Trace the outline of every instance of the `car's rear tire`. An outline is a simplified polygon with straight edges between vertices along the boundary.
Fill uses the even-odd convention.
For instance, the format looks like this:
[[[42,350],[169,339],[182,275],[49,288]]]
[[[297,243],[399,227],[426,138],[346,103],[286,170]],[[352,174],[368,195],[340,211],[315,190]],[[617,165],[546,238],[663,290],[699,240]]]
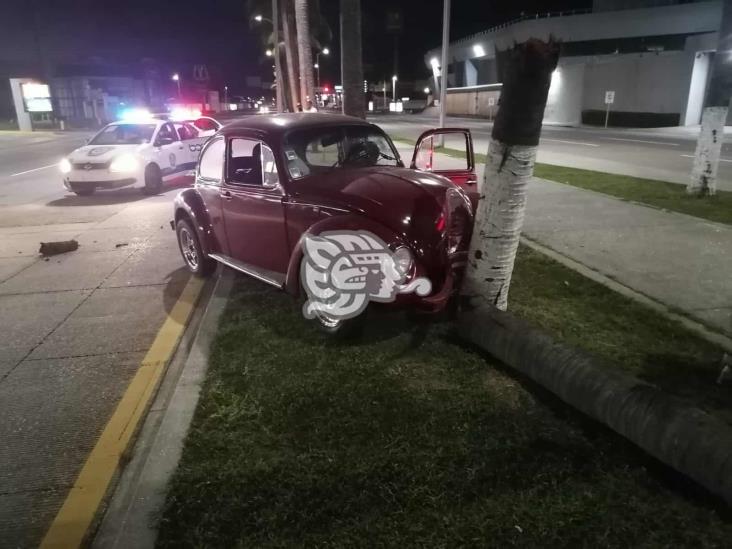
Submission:
[[[196,232],[189,220],[182,218],[176,222],[176,233],[180,252],[189,271],[194,275],[198,277],[206,277],[212,274],[216,267],[216,261],[204,254]]]
[[[160,168],[155,164],[151,164],[146,167],[144,176],[145,180],[145,185],[143,188],[143,193],[147,195],[152,195],[159,194],[162,188],[162,174]]]

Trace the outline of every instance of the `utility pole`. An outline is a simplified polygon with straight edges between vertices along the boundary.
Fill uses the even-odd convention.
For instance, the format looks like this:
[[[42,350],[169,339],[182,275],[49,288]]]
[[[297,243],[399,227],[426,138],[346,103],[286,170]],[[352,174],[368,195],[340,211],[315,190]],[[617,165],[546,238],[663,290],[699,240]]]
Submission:
[[[445,128],[446,104],[446,96],[448,73],[448,55],[449,41],[450,19],[450,0],[443,0],[443,28],[442,41],[441,64],[440,108],[440,113],[439,128]],[[440,146],[444,146],[444,135],[440,135]]]
[[[732,0],[723,0],[722,13],[716,52],[714,56],[705,104],[702,115],[700,134],[698,138],[691,178],[687,188],[687,193],[703,196],[716,194],[718,167],[722,144],[724,140],[724,130],[732,88]]]
[[[275,111],[278,113],[283,111],[283,82],[280,57],[279,36],[279,17],[278,0],[272,0],[272,7],[273,13],[272,17],[273,27],[274,51],[275,62],[276,96],[276,106]]]

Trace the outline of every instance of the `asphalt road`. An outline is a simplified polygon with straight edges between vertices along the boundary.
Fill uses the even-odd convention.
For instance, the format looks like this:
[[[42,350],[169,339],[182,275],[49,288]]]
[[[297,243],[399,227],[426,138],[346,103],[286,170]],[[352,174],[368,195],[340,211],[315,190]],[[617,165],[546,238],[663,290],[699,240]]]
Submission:
[[[84,142],[86,134],[25,134],[0,132],[0,419],[0,547],[36,547],[73,484],[81,468],[187,280],[170,225],[172,198],[179,189],[168,187],[160,196],[146,197],[134,188],[98,193],[90,197],[78,197],[64,190],[57,167],[59,158]],[[81,243],[78,250],[44,260],[38,254],[39,242],[73,239]]]
[[[576,128],[543,126],[537,161],[548,163],[686,184],[690,176],[698,131],[698,127],[685,128],[633,129]],[[421,115],[379,115],[370,119],[392,135],[416,139],[423,130],[437,126],[437,119]],[[490,121],[467,118],[449,117],[445,126],[464,127],[471,129],[476,152],[486,153],[493,125]],[[718,189],[732,190],[732,143],[726,142],[723,146],[719,172]]]

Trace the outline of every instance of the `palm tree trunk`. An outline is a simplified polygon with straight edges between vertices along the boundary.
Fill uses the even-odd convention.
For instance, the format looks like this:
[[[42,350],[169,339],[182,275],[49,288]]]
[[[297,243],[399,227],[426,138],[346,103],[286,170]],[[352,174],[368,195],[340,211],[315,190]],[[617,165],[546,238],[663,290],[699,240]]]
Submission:
[[[300,72],[300,93],[303,109],[306,108],[308,100],[314,100],[314,79],[312,53],[310,42],[310,27],[308,13],[308,0],[294,0],[295,8],[295,19],[297,34],[298,53]]]
[[[558,62],[559,48],[556,43],[531,39],[505,52],[507,59],[499,108],[493,128],[471,241],[468,264],[462,294],[469,299],[482,299],[503,311],[507,308],[508,291],[524,218],[526,202],[526,188],[532,176],[551,76]]]
[[[691,179],[687,187],[687,193],[702,196],[716,194],[718,167],[724,135],[724,126],[726,121],[732,88],[732,67],[730,67],[730,55],[732,55],[732,1],[724,0],[717,47],[713,62],[709,88],[702,116],[700,133],[697,143]]]
[[[298,59],[296,43],[297,44],[294,21],[294,12],[292,0],[281,0],[282,18],[285,47],[289,94],[291,103],[291,108],[293,112],[297,111],[297,106],[300,101]]]
[[[341,69],[343,89],[343,113],[365,119],[365,112],[363,82],[361,26],[361,0],[340,0]]]

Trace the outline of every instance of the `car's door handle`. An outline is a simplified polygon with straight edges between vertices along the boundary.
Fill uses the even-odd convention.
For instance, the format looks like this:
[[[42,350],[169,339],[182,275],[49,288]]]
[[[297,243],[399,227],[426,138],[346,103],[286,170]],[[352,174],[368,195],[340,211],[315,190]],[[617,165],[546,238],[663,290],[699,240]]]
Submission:
[[[231,200],[233,197],[230,191],[226,190],[224,190],[220,192],[221,199],[222,198],[226,200]]]

